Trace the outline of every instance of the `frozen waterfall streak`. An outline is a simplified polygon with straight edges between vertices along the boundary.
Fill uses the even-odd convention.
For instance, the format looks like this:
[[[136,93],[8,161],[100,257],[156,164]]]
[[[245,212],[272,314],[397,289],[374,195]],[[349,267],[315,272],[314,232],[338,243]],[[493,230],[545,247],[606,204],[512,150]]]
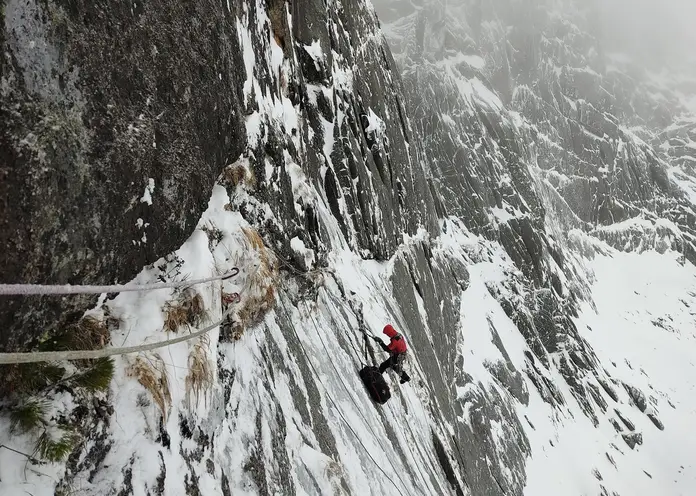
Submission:
[[[151,343],[128,347],[110,348],[95,350],[83,350],[40,352],[12,353],[0,353],[0,365],[70,360],[95,359],[140,352],[161,348],[199,337],[211,331],[223,323],[227,316],[231,314],[234,308],[231,305],[222,315],[219,320],[202,329],[191,334],[168,340],[164,340]]]
[[[224,280],[235,276],[239,274],[239,269],[235,267],[226,274],[200,279],[179,281],[164,283],[155,283],[140,285],[133,284],[119,285],[106,285],[102,286],[92,285],[48,285],[26,284],[0,284],[0,296],[25,295],[58,295],[81,294],[96,294],[141,291],[148,291],[172,288],[187,287],[199,284],[220,280]]]

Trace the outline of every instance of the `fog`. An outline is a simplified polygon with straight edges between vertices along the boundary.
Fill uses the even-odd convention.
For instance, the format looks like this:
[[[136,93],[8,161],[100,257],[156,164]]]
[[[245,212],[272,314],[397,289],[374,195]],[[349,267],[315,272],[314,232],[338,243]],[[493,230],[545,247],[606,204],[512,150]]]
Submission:
[[[696,0],[601,0],[603,32],[607,50],[613,50],[625,52],[649,65],[678,65],[690,60],[692,66],[696,58]]]

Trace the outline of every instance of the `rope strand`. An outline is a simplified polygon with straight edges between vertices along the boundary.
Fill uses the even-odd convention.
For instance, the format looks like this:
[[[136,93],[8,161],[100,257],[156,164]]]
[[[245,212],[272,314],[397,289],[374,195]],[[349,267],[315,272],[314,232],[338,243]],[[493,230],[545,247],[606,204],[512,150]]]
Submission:
[[[38,352],[14,353],[0,353],[0,365],[70,360],[94,359],[140,352],[161,348],[196,338],[205,334],[222,324],[227,316],[232,312],[232,306],[222,314],[221,319],[203,329],[191,334],[172,339],[159,341],[152,343],[128,347],[110,348],[95,350],[80,350],[60,351]]]
[[[338,405],[330,394],[328,389],[321,379],[321,376],[310,359],[310,355],[305,348],[303,343],[293,324],[290,325],[307,362],[325,391],[326,396],[332,404],[341,419],[355,437],[366,453],[375,465],[395,488],[398,492],[398,494],[402,494],[402,488],[399,487],[394,480],[380,465],[370,452],[363,442],[360,437],[345,417]]]
[[[164,283],[155,283],[140,285],[133,284],[119,285],[47,285],[25,284],[0,284],[0,296],[23,295],[58,295],[81,294],[96,294],[155,290],[190,286],[220,280],[224,280],[239,274],[239,269],[235,267],[229,272],[225,274],[206,278],[187,281],[179,281]]]

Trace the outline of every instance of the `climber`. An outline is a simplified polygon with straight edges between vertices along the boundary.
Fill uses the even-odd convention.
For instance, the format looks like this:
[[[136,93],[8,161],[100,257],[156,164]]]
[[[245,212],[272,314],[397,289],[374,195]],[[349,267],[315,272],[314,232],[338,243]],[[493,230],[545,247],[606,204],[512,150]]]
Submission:
[[[380,337],[373,335],[373,339],[386,351],[390,353],[390,357],[379,366],[379,372],[382,374],[390,367],[401,376],[400,383],[403,384],[411,379],[402,368],[403,363],[407,350],[407,346],[405,340],[394,328],[391,324],[387,324],[383,329],[383,333],[387,335],[390,339],[390,343],[386,346]]]

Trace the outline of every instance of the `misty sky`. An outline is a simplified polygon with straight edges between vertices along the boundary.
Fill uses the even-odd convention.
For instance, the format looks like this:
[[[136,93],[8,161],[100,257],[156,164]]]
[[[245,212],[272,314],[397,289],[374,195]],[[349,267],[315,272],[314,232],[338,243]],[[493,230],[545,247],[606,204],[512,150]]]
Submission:
[[[696,60],[696,0],[600,0],[604,13],[604,30],[610,49],[618,47],[636,57],[644,59],[647,64],[665,61],[673,63],[688,59]]]

